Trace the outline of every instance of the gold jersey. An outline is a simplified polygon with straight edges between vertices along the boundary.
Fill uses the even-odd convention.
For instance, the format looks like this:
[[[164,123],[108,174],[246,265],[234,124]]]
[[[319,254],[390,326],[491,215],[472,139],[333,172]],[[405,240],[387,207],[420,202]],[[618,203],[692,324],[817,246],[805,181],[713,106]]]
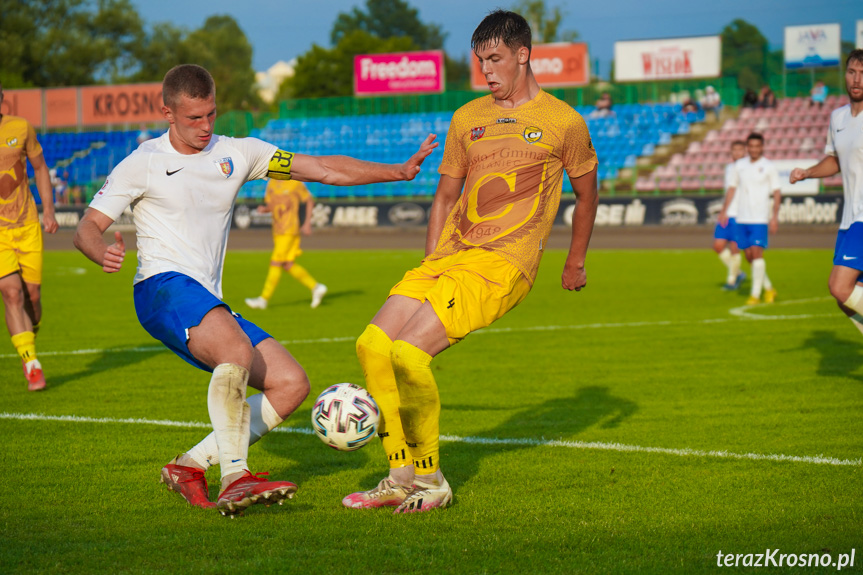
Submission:
[[[270,179],[265,192],[265,201],[272,211],[274,235],[298,235],[300,226],[299,217],[299,207],[312,196],[306,186],[301,182],[293,180],[284,180]]]
[[[34,158],[43,153],[42,148],[37,139],[34,128],[24,118],[4,115],[0,119],[0,228],[16,228],[39,221],[35,203],[29,187],[26,165],[26,158]]]
[[[499,254],[519,269],[532,284],[536,276],[544,244],[551,230],[559,206],[564,169],[571,179],[589,173],[598,163],[585,121],[572,107],[541,90],[532,100],[516,108],[506,109],[496,105],[491,94],[470,102],[455,112],[448,133],[440,173],[458,179],[465,179],[464,190],[447,218],[436,249],[427,259],[436,259],[464,250],[478,248]]]

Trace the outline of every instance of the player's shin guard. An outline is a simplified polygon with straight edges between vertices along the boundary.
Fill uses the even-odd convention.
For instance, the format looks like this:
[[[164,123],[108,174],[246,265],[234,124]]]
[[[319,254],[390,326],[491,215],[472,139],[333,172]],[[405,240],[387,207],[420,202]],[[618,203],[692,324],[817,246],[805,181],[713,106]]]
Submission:
[[[729,248],[725,247],[718,255],[719,259],[728,270],[728,278],[732,278],[726,283],[733,283],[733,279],[731,274],[732,262],[732,254]]]
[[[25,331],[11,336],[11,341],[17,352],[23,361],[26,363],[36,358],[35,335],[33,331]]]
[[[859,314],[863,314],[863,286],[855,285],[849,297],[843,304],[846,307],[853,310]]]
[[[266,300],[269,300],[272,296],[280,280],[282,273],[282,268],[279,266],[270,265],[261,296]]]
[[[430,367],[432,356],[404,341],[398,340],[393,343],[391,354],[392,364],[398,387],[401,404],[399,410],[406,440],[413,456],[415,472],[422,475],[435,473],[439,467],[439,431],[440,401],[437,386]]]
[[[317,284],[317,282],[306,269],[295,263],[288,269],[290,275],[310,290],[314,289]]]
[[[226,363],[218,365],[214,370],[208,391],[208,409],[218,446],[222,477],[241,472],[248,468],[247,459],[250,431],[250,407],[245,398],[246,389],[249,376],[248,370],[235,364]]]
[[[393,343],[381,328],[373,324],[369,324],[357,340],[356,346],[358,358],[364,373],[367,389],[381,409],[381,419],[378,430],[391,469],[412,465],[413,461],[406,443],[399,411],[400,401],[390,354]]]
[[[729,284],[735,284],[740,273],[741,269],[741,263],[742,257],[739,252],[731,255],[731,266],[729,270],[728,281]]]
[[[264,393],[260,393],[251,396],[246,399],[250,409],[250,426],[249,445],[251,446],[284,421],[272,406]],[[206,469],[220,463],[218,448],[215,432],[213,432],[186,453],[197,462],[201,468]]]

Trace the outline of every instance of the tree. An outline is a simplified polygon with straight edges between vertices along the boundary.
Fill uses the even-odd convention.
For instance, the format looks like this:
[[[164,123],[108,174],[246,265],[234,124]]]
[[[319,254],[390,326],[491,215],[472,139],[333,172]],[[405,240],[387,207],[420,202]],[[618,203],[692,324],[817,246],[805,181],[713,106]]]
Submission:
[[[157,23],[143,41],[134,49],[133,53],[138,67],[124,79],[129,82],[154,82],[161,81],[168,70],[174,66],[188,61],[191,57],[184,42],[188,32],[169,23]]]
[[[21,84],[41,87],[91,84],[99,80],[111,80],[121,74],[124,68],[133,65],[132,51],[144,38],[142,21],[129,0],[27,0],[0,0],[0,51],[5,78],[19,80]]]
[[[519,0],[510,10],[523,16],[529,23],[532,33],[532,42],[537,43],[547,43],[563,41],[572,42],[578,38],[578,33],[574,31],[560,31],[560,26],[565,13],[556,5],[552,10],[547,7],[544,0]]]
[[[767,39],[763,35],[757,27],[741,19],[736,19],[728,25],[724,27],[721,33],[722,47],[722,75],[736,77],[740,88],[756,90],[761,86],[767,83],[769,54]]]
[[[423,24],[419,18],[417,9],[411,8],[405,0],[366,0],[366,12],[354,7],[350,13],[339,13],[333,27],[331,34],[331,43],[338,44],[346,35],[358,30],[363,31],[382,39],[401,37],[409,38],[421,50],[442,49],[446,35],[438,24]]]
[[[334,48],[328,49],[315,45],[306,53],[298,57],[294,77],[283,83],[278,97],[282,98],[289,94],[293,97],[302,98],[337,96],[349,96],[353,94],[353,65],[354,55],[365,54],[412,51],[419,49],[409,37],[394,37],[383,39],[363,30],[356,30],[343,36]]]
[[[247,38],[234,18],[228,15],[218,15],[207,18],[202,27],[190,34],[181,44],[180,52],[185,58],[185,63],[194,63],[207,68],[214,78],[217,88],[217,106],[223,110],[260,108],[263,104],[254,88],[255,74],[252,65],[253,50]]]

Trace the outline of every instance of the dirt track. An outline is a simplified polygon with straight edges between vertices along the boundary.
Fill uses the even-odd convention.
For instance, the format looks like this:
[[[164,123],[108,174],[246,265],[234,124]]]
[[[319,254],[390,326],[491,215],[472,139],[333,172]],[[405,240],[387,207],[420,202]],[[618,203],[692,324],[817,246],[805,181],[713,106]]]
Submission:
[[[591,242],[591,249],[710,249],[712,242],[712,229],[705,226],[673,227],[645,226],[646,227],[613,228],[599,227],[595,229]],[[355,249],[423,249],[425,238],[425,228],[401,229],[321,229],[303,240],[303,250],[328,249],[350,250]],[[816,225],[787,225],[780,228],[778,234],[770,238],[770,248],[814,248],[833,249],[838,226]],[[266,250],[272,247],[271,232],[267,229],[232,230],[229,242],[229,250]],[[45,234],[45,250],[72,250],[72,230],[63,230],[53,235]],[[548,241],[548,248],[568,248],[571,233],[567,228],[554,229]],[[126,241],[131,242],[131,233],[125,233]]]

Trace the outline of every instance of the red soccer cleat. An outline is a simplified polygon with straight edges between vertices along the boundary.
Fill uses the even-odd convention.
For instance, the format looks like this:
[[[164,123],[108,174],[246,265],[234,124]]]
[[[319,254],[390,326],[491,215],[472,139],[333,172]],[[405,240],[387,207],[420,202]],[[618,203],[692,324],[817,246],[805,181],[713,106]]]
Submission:
[[[165,484],[170,491],[174,491],[182,495],[190,505],[203,508],[211,508],[216,507],[216,503],[209,501],[207,484],[203,470],[197,468],[178,465],[176,457],[162,469],[160,482]]]
[[[26,363],[22,362],[22,368],[25,376],[28,382],[28,391],[40,391],[46,389],[46,384],[43,372],[39,361],[34,359]]]
[[[285,481],[269,481],[259,476],[269,475],[265,472],[254,474],[247,470],[244,475],[232,483],[219,495],[217,505],[222,515],[230,515],[232,518],[243,513],[244,510],[253,504],[262,503],[268,506],[274,503],[283,504],[284,500],[292,498],[297,489],[296,484]]]

